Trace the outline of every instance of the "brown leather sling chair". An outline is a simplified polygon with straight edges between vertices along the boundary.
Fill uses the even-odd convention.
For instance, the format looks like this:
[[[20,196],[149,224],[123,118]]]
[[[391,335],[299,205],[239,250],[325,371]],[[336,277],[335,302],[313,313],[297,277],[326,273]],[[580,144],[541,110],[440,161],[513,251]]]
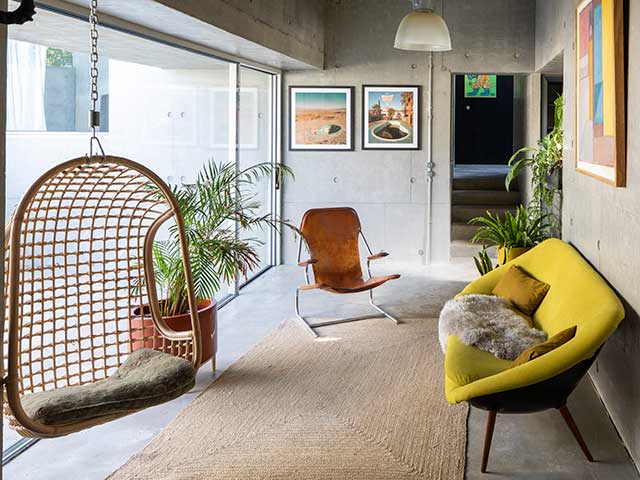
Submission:
[[[312,209],[306,212],[301,223],[297,257],[298,265],[305,268],[305,276],[306,284],[296,289],[295,305],[296,315],[311,335],[318,336],[314,328],[361,320],[383,315],[398,324],[397,319],[374,303],[372,290],[388,281],[400,278],[399,274],[374,277],[371,275],[370,262],[390,255],[383,251],[374,255],[362,232],[358,214],[353,208],[341,208],[332,208]],[[327,321],[310,325],[300,313],[300,292],[317,289],[336,294],[347,294],[369,291],[369,304],[380,313],[377,314]],[[368,279],[364,279],[361,264],[359,245],[360,235],[368,251],[367,264]],[[310,254],[310,259],[301,262],[301,256],[304,241]],[[309,265],[313,268],[314,283],[310,282]]]

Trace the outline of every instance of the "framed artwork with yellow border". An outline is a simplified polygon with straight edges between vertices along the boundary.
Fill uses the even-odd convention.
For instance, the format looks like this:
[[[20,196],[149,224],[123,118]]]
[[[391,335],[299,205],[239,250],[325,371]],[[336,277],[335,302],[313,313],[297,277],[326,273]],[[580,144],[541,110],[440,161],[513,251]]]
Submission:
[[[626,100],[625,57],[625,15],[624,0],[583,0],[577,4],[576,23],[576,99],[575,103],[576,123],[575,162],[577,171],[617,187],[626,187],[626,120],[625,116]]]

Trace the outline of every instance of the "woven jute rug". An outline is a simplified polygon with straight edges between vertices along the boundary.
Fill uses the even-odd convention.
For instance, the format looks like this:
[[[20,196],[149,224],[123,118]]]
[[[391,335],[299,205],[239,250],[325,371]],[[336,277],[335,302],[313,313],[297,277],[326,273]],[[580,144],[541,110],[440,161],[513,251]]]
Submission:
[[[467,407],[448,405],[444,399],[443,356],[438,344],[437,319],[431,315],[439,309],[434,307],[427,318],[402,318],[402,324],[397,326],[388,320],[378,319],[321,328],[322,341],[315,341],[293,320],[286,321],[215,381],[163,430],[147,447],[111,476],[111,480],[130,479],[284,479],[291,480],[464,479]]]

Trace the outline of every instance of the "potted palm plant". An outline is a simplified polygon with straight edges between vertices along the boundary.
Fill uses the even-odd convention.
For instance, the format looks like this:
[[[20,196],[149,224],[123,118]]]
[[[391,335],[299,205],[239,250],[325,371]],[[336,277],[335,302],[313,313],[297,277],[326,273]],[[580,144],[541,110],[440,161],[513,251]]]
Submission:
[[[224,285],[234,281],[237,275],[245,276],[259,266],[259,257],[257,249],[262,243],[259,239],[249,236],[255,229],[275,228],[284,223],[273,218],[271,214],[258,214],[261,205],[250,188],[260,179],[275,173],[280,177],[292,174],[291,170],[282,164],[260,163],[239,171],[233,162],[218,165],[210,160],[200,171],[194,184],[174,186],[172,190],[183,217],[191,265],[191,271],[202,336],[202,363],[212,358],[215,370],[216,334],[216,307],[215,294]],[[159,292],[160,311],[169,327],[177,331],[185,331],[191,328],[184,272],[177,229],[169,227],[167,238],[155,241],[153,249],[154,270]],[[157,347],[160,336],[148,315],[149,309],[144,307],[135,309],[132,325],[138,332],[138,337],[147,340],[134,342],[133,348],[152,348],[155,336]]]
[[[486,216],[473,218],[469,223],[481,225],[471,241],[497,247],[498,264],[503,264],[514,259],[549,237],[549,225],[548,220],[549,214],[544,214],[536,210],[530,210],[521,205],[513,213],[506,211],[503,218],[498,214],[494,215],[487,211]]]

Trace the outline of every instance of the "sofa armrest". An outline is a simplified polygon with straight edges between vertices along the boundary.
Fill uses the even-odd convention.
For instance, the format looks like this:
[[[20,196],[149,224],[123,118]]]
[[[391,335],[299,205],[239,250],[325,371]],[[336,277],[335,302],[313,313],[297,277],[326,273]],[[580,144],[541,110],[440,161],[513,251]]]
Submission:
[[[374,254],[371,255],[367,257],[367,260],[370,261],[381,259],[386,257],[390,254],[384,251],[381,251],[381,252]]]
[[[309,259],[305,261],[303,261],[298,263],[298,266],[302,267],[306,267],[305,268],[311,265],[318,263],[318,260],[316,259]]]
[[[451,403],[458,403],[479,397],[529,386],[554,377],[595,354],[599,346],[592,343],[585,343],[575,339],[540,357],[514,368],[510,368],[501,372],[472,382],[466,385],[457,385],[454,379],[446,377],[446,398]]]

